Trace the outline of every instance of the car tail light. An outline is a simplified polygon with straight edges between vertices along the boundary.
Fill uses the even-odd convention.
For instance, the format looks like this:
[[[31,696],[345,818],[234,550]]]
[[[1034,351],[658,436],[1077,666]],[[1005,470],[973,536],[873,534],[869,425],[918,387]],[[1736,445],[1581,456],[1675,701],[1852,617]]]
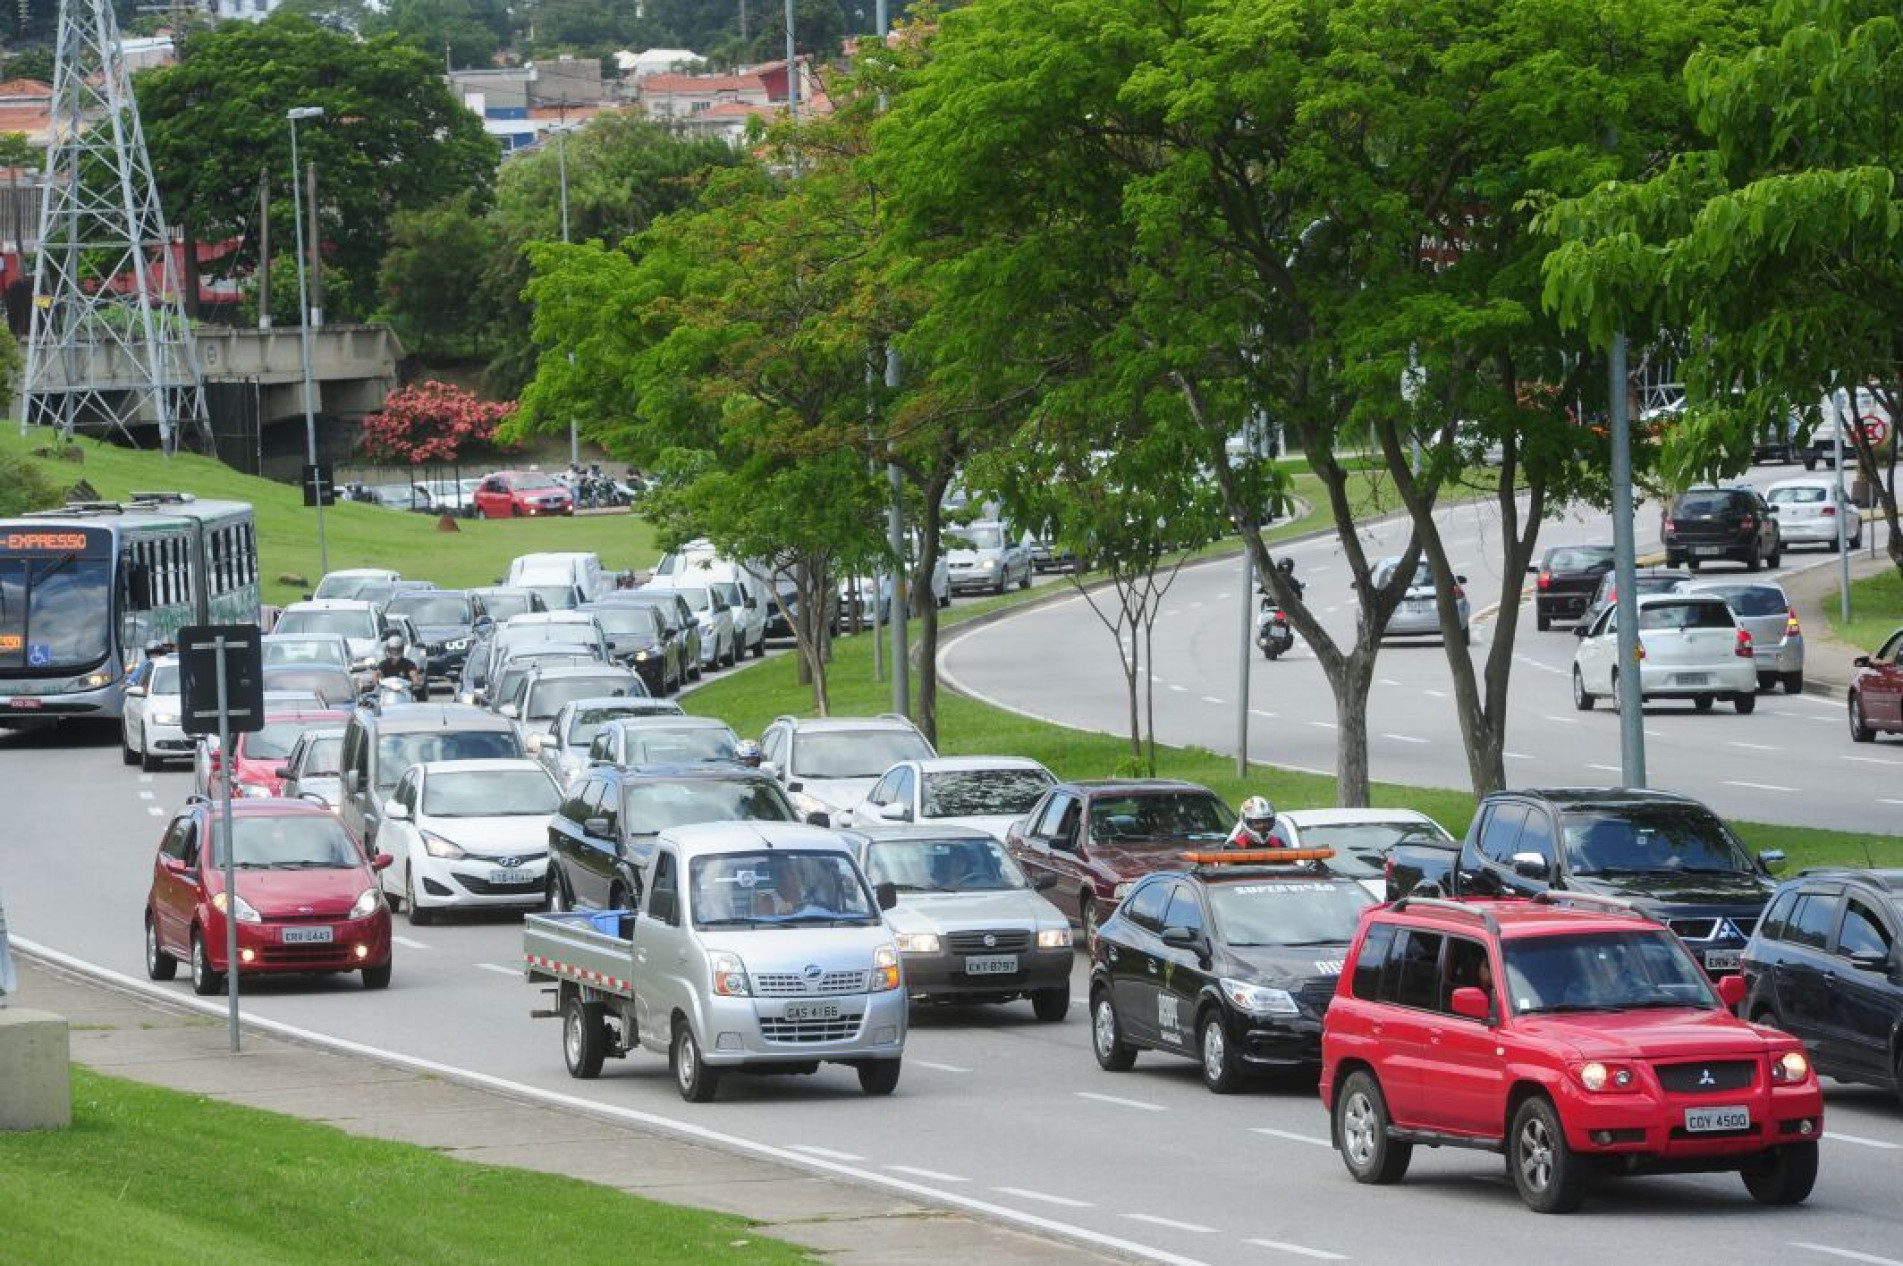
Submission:
[[[1739,527],[1740,533],[1749,532],[1755,529],[1756,525],[1755,516],[1747,515],[1740,519]]]
[[[1736,641],[1734,653],[1737,657],[1746,658],[1754,658],[1755,652],[1752,637],[1747,630],[1741,628],[1736,631]]]
[[[1538,575],[1537,586],[1540,590],[1549,590],[1553,581],[1550,572],[1543,571]]]
[[[1827,505],[1821,508],[1819,512],[1820,516],[1825,517],[1836,517],[1836,507]]]
[[[1801,631],[1800,623],[1794,609],[1787,610],[1787,622],[1785,628],[1785,638],[1800,636]]]
[[[1664,521],[1664,527],[1667,532],[1675,532],[1677,529],[1676,521],[1672,518],[1668,517]]]

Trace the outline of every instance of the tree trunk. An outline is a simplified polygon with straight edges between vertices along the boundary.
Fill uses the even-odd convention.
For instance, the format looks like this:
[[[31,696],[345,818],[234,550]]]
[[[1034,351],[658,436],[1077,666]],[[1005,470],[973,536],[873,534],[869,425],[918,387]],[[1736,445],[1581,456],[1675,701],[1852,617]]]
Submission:
[[[1367,807],[1371,799],[1371,784],[1367,703],[1374,675],[1375,654],[1372,647],[1357,647],[1356,651],[1340,660],[1339,675],[1329,677],[1336,696],[1337,757],[1337,803],[1343,807]]]
[[[1156,740],[1154,721],[1153,629],[1155,620],[1155,606],[1146,609],[1143,625],[1143,652],[1139,673],[1145,696],[1147,762],[1146,769],[1148,777],[1155,777],[1157,773]]]
[[[911,592],[920,598],[918,606],[920,629],[917,671],[916,721],[921,732],[934,745],[938,743],[937,716],[939,682],[936,658],[938,652],[939,612],[932,582],[940,552],[940,532],[942,521],[942,497],[951,477],[951,466],[946,462],[922,487],[924,509],[919,524],[920,543]]]

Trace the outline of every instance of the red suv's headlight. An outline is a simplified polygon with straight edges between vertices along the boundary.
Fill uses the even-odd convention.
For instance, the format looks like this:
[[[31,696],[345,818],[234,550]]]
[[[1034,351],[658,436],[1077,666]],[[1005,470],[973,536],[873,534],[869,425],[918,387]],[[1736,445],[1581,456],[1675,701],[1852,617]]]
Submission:
[[[1807,1058],[1802,1052],[1792,1050],[1773,1057],[1770,1066],[1771,1079],[1776,1084],[1796,1084],[1804,1082],[1811,1074],[1811,1067]]]
[[[1590,1061],[1577,1066],[1574,1071],[1579,1082],[1585,1089],[1595,1092],[1616,1092],[1634,1089],[1637,1085],[1637,1076],[1632,1068],[1620,1063],[1596,1061]]]

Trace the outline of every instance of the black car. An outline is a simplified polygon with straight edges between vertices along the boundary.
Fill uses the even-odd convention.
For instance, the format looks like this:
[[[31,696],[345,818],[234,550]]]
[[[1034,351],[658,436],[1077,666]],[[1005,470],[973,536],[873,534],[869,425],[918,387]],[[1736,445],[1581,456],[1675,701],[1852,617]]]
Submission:
[[[1737,561],[1753,572],[1764,565],[1779,566],[1782,542],[1775,509],[1750,487],[1692,489],[1675,496],[1664,517],[1661,532],[1668,567],[1688,566],[1694,572],[1706,561]]]
[[[1539,564],[1528,569],[1536,576],[1535,609],[1537,628],[1543,632],[1549,630],[1555,620],[1582,617],[1601,578],[1610,573],[1614,564],[1614,551],[1612,545],[1568,545],[1549,548]]]
[[[386,606],[386,613],[407,616],[416,629],[426,656],[425,670],[430,679],[448,679],[460,675],[479,630],[485,630],[493,624],[480,599],[467,592],[448,590],[418,590],[394,594]]]
[[[1658,568],[1648,568],[1635,571],[1635,596],[1673,592],[1679,584],[1694,579],[1689,571]],[[1579,625],[1590,626],[1606,608],[1615,602],[1617,594],[1616,573],[1607,572],[1600,580],[1585,611],[1578,620]]]
[[[1748,1019],[1789,1032],[1803,1041],[1818,1072],[1842,1080],[1882,1086],[1903,1098],[1903,910],[1903,870],[1809,870],[1779,888],[1743,955],[1742,974],[1750,987],[1742,1011]]]
[[[614,661],[635,670],[642,678],[652,696],[661,697],[678,690],[687,678],[684,641],[677,637],[670,638],[662,611],[658,605],[609,597],[580,608],[596,618],[608,640],[609,653]]]
[[[698,680],[702,675],[700,627],[686,601],[671,589],[618,591],[612,601],[646,606],[657,612],[663,621],[666,645],[680,656],[682,680]]]
[[[1140,1050],[1156,1050],[1197,1060],[1208,1088],[1218,1093],[1232,1092],[1252,1073],[1308,1073],[1320,1067],[1322,1024],[1362,912],[1373,900],[1356,880],[1330,874],[1317,863],[1276,864],[1223,862],[1220,853],[1207,853],[1186,873],[1157,873],[1140,882],[1099,929],[1092,954],[1090,998],[1094,1054],[1108,1071],[1129,1070]]]
[[[789,583],[776,584],[776,598],[766,603],[766,617],[763,639],[790,640],[795,638],[794,625],[798,621],[801,602],[797,588]],[[826,598],[830,632],[835,635],[839,633],[841,613],[837,593],[827,593]]]
[[[547,906],[554,911],[577,908],[628,909],[639,886],[638,874],[660,830],[676,826],[733,820],[798,821],[798,816],[776,780],[741,766],[649,766],[635,772],[602,765],[591,767],[572,783],[558,812],[550,820]]]

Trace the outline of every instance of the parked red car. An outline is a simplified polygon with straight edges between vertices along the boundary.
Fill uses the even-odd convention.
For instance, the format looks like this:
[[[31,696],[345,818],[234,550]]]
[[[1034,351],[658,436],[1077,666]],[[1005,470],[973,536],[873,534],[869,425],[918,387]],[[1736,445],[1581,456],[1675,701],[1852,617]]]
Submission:
[[[224,832],[218,807],[203,801],[192,803],[169,824],[159,844],[145,915],[146,972],[154,980],[172,980],[180,962],[188,962],[193,991],[204,996],[222,992],[228,970],[226,910],[236,906],[239,969],[244,975],[361,972],[366,989],[386,988],[392,975],[391,919],[374,874],[392,863],[388,854],[367,859],[356,839],[328,809],[303,800],[251,799],[232,803],[237,890],[230,901],[224,887]]]
[[[1857,671],[1852,680],[1848,694],[1848,718],[1853,741],[1864,743],[1873,742],[1878,732],[1903,733],[1903,627],[1894,631],[1875,655],[1857,657],[1854,661]]]
[[[1165,780],[1071,781],[1052,786],[1025,817],[1006,831],[1006,848],[1033,881],[1052,878],[1046,896],[1081,926],[1093,950],[1098,923],[1107,917],[1139,879],[1158,869],[1180,869],[1184,850],[1223,846],[1237,816],[1216,794],[1197,784]]]
[[[560,515],[573,515],[573,503],[570,489],[544,472],[504,470],[485,477],[473,495],[477,516],[487,519]]]
[[[1577,1209],[1592,1173],[1739,1171],[1752,1197],[1765,1204],[1795,1204],[1807,1198],[1814,1184],[1824,1127],[1821,1089],[1800,1041],[1787,1034],[1740,1020],[1731,1011],[1744,997],[1744,979],[1728,976],[1715,988],[1676,935],[1610,899],[1546,893],[1533,900],[1459,901],[1405,898],[1365,914],[1323,1025],[1321,1095],[1331,1112],[1333,1142],[1355,1180],[1376,1185],[1402,1179],[1417,1143],[1505,1152],[1510,1176],[1524,1202],[1537,1213]]]
[[[253,797],[275,797],[283,790],[278,771],[301,735],[312,729],[343,729],[351,716],[347,711],[302,709],[268,712],[262,729],[238,734],[233,739],[234,795]],[[213,796],[223,763],[215,742],[203,744],[200,759],[195,762],[198,794]]]

